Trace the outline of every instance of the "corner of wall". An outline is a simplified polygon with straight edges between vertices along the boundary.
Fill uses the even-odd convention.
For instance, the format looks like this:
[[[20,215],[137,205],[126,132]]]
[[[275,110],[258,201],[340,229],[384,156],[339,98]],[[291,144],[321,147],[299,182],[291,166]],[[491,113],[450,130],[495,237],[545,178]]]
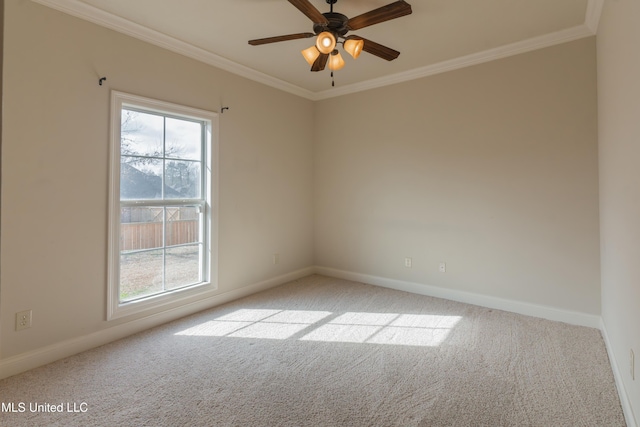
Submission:
[[[595,35],[597,31],[601,15],[604,3],[604,0],[589,0],[588,2],[586,14],[585,19],[585,24],[590,31]]]
[[[628,427],[636,427],[638,426],[628,394],[617,362],[613,350],[607,330],[606,323],[602,317],[600,323],[600,328],[613,372],[616,386],[624,414]]]
[[[2,220],[2,177],[2,151],[3,129],[2,125],[3,121],[3,91],[4,81],[3,77],[4,39],[4,9],[5,7],[4,0],[0,0],[0,250],[1,252]],[[0,356],[2,353],[2,337],[0,331]],[[0,278],[0,299],[2,294],[2,283]]]

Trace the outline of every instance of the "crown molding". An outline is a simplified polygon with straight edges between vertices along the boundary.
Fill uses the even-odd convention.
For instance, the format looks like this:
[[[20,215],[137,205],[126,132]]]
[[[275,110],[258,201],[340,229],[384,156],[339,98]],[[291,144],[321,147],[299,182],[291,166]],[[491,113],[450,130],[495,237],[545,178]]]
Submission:
[[[237,63],[213,53],[157,31],[148,28],[104,11],[77,0],[32,0],[32,1],[59,11],[138,39],[171,51],[221,69],[242,77],[306,98],[311,99],[313,92],[286,82]]]
[[[581,25],[575,27],[521,41],[449,60],[380,78],[315,93],[314,100],[320,100],[381,87],[404,82],[480,64],[503,58],[568,42],[594,35],[586,25]]]
[[[404,82],[471,66],[591,36],[596,34],[604,0],[588,0],[584,24],[571,28],[472,54],[433,64],[404,72],[341,87],[318,92],[313,92],[229,60],[211,52],[91,6],[78,0],[31,0],[37,3],[138,39],[240,76],[295,95],[314,101],[326,99]]]
[[[585,24],[590,30],[594,34],[592,35],[596,35],[604,3],[604,0],[588,0],[587,9],[585,19]]]

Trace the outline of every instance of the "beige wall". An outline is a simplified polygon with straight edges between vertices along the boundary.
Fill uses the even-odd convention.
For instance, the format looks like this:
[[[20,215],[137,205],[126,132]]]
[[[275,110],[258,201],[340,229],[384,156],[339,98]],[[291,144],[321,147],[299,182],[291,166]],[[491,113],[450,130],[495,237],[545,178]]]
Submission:
[[[600,313],[595,38],[586,39],[423,79],[320,102],[316,106],[315,177],[315,252],[317,265],[342,270],[543,305],[595,315]],[[447,262],[447,273],[438,273],[438,262]],[[413,268],[404,268],[404,257],[413,258]]]
[[[220,116],[219,294],[312,265],[312,139],[313,102],[253,82],[28,1],[6,1],[4,52],[4,115],[2,167],[1,322],[1,354],[4,358],[112,327],[105,320],[107,241],[108,139],[110,88],[212,111],[228,105],[231,109]],[[14,332],[16,311],[33,309],[33,327],[26,331]],[[272,265],[273,252],[280,252],[280,264]],[[106,85],[98,86],[98,78],[106,75]]]
[[[601,238],[602,294],[602,317],[610,342],[610,346],[634,414],[636,423],[640,422],[640,189],[640,53],[638,47],[640,43],[640,3],[635,0],[606,1],[597,36],[598,67],[598,90]],[[629,365],[630,349],[635,350],[636,380],[631,379]]]

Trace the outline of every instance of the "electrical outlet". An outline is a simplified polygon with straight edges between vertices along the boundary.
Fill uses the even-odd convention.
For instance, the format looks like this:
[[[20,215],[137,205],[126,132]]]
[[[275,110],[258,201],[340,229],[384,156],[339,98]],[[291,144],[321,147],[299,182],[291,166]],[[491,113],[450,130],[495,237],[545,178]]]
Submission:
[[[19,331],[30,328],[32,323],[32,310],[27,310],[16,313],[16,331]]]
[[[634,357],[634,353],[633,349],[630,349],[630,371],[631,379],[634,380],[635,380],[635,374]]]
[[[405,267],[407,268],[411,268],[412,266],[412,258],[408,257],[406,257],[405,260]]]
[[[273,256],[273,264],[275,265],[279,264],[279,260],[280,258],[279,253],[274,253]]]
[[[446,263],[444,262],[440,262],[439,265],[439,272],[444,273],[446,272]]]

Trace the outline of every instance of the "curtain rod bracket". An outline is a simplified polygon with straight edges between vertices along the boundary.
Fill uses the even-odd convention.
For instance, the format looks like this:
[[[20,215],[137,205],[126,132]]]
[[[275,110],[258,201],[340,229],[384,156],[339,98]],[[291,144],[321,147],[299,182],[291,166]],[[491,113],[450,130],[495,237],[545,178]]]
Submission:
[[[224,114],[225,110],[229,110],[229,107],[221,107],[221,114]]]
[[[105,77],[103,77],[99,79],[99,85],[101,86],[103,85],[103,81],[105,81],[108,79]]]

